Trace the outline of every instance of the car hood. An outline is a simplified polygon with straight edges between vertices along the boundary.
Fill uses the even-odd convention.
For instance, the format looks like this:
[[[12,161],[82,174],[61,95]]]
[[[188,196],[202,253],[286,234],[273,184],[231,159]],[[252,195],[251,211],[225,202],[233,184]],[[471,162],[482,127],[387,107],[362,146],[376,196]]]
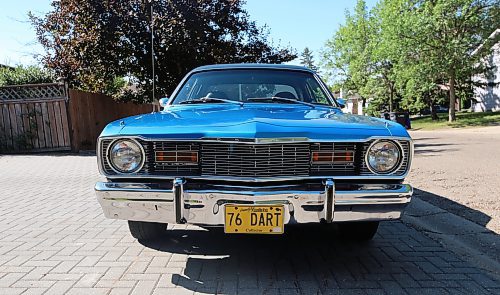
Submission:
[[[197,105],[184,105],[167,107],[164,111],[130,117],[110,123],[100,136],[140,136],[150,138],[179,139],[234,138],[306,138],[314,140],[331,140],[362,139],[373,136],[409,136],[400,124],[394,124],[388,121],[371,117],[345,114],[336,108],[318,106],[314,108],[305,105],[253,104],[242,105],[215,104]]]

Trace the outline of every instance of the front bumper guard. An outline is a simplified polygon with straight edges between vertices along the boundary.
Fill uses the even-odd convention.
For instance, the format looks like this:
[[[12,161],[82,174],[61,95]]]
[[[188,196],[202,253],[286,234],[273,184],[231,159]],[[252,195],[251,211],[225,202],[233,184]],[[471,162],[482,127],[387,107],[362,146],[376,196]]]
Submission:
[[[106,217],[116,219],[182,224],[187,223],[205,225],[224,225],[224,205],[229,204],[252,204],[257,205],[280,204],[285,206],[285,223],[337,222],[350,221],[385,220],[398,219],[411,199],[413,191],[412,186],[405,184],[368,184],[343,186],[342,190],[336,190],[335,182],[331,179],[325,179],[321,185],[310,185],[298,184],[263,186],[264,187],[188,183],[187,179],[177,178],[171,183],[140,183],[98,182],[95,187],[97,197]]]

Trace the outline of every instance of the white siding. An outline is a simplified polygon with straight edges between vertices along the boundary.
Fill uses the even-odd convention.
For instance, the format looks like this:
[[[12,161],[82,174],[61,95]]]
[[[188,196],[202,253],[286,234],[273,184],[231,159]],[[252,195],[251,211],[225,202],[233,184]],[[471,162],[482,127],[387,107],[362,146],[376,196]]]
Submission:
[[[477,75],[472,78],[476,81],[480,81],[484,83],[489,83],[489,85],[484,87],[474,87],[474,97],[477,102],[472,104],[473,112],[496,111],[500,111],[500,85],[494,85],[494,83],[500,83],[500,42],[493,47],[493,53],[483,61],[494,68],[487,74],[485,75]]]

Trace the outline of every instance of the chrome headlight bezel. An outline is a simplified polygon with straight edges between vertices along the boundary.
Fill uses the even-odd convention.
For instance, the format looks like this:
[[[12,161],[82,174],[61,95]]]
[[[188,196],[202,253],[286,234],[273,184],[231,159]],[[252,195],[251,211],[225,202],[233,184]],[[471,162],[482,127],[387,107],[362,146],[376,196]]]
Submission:
[[[383,139],[379,139],[381,140],[376,140],[370,144],[367,150],[366,149],[365,159],[364,159],[367,167],[369,171],[377,175],[388,175],[397,172],[401,167],[404,161],[406,155],[404,154],[404,150],[400,142],[395,140]],[[392,144],[397,148],[399,155],[399,157],[395,164],[392,168],[385,171],[380,171],[371,166],[369,160],[369,158],[370,150],[376,145],[380,143],[388,143]]]
[[[113,171],[118,174],[132,174],[137,172],[141,170],[143,167],[145,163],[146,157],[145,152],[143,147],[137,140],[130,138],[120,138],[111,142],[108,147],[107,150],[106,154],[107,154],[106,160]],[[128,171],[122,170],[120,168],[116,167],[116,165],[112,160],[112,151],[115,146],[119,143],[124,141],[129,142],[138,147],[140,154],[141,158],[138,165],[133,169]]]

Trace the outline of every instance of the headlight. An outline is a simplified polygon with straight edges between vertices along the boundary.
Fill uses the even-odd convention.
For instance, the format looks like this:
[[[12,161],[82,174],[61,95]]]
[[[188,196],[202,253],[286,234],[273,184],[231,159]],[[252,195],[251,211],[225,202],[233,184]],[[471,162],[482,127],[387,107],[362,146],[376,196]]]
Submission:
[[[402,152],[398,145],[394,141],[380,140],[382,141],[377,141],[372,144],[367,151],[366,160],[368,168],[374,173],[381,174],[387,174],[392,172],[397,169],[401,161],[402,156]]]
[[[130,139],[116,140],[111,146],[109,150],[109,160],[111,165],[117,172],[124,173],[131,173],[136,172],[142,168],[144,160],[143,154],[143,150],[139,143],[134,140]]]

